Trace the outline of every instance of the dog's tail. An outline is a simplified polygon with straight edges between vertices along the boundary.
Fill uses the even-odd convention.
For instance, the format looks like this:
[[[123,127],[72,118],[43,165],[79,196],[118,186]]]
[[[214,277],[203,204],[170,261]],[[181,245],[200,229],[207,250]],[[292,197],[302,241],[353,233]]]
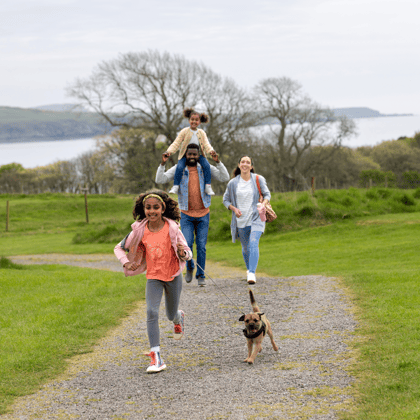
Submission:
[[[256,303],[252,290],[249,290],[250,299],[253,310],[253,311],[257,313],[261,311],[260,310]]]

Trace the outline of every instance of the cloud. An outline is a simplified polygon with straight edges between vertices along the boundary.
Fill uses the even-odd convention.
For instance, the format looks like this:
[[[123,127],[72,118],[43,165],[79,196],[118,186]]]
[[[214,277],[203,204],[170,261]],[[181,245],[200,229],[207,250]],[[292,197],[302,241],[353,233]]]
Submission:
[[[0,89],[8,94],[2,95],[3,105],[28,106],[44,103],[43,86],[57,86],[55,103],[66,99],[63,92],[66,85],[77,77],[86,77],[100,61],[116,58],[119,53],[156,49],[184,55],[188,59],[201,61],[216,71],[235,80],[243,86],[251,86],[264,77],[288,76],[298,80],[314,99],[327,104],[343,106],[360,98],[359,105],[383,104],[383,112],[412,112],[420,112],[420,105],[413,98],[420,93],[416,75],[420,72],[418,60],[418,21],[420,2],[407,0],[351,0],[298,0],[290,1],[264,0],[257,2],[238,0],[215,0],[210,3],[162,0],[158,4],[142,0],[102,1],[69,0],[60,2],[43,0],[19,0],[4,6],[0,19],[0,45],[2,49],[2,67],[0,71]],[[35,76],[39,82],[38,89],[29,88]],[[23,88],[25,84],[29,87],[26,96]],[[406,98],[404,103],[397,102],[397,98]],[[13,95],[13,86],[18,93]]]

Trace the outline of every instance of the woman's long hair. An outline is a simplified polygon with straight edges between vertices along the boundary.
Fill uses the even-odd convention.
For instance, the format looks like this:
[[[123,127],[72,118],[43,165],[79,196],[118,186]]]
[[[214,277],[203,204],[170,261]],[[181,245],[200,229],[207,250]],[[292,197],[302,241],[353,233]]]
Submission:
[[[255,173],[254,169],[254,165],[253,161],[251,157],[247,155],[244,155],[239,159],[238,164],[239,165],[242,159],[242,158],[247,157],[251,159],[251,160],[252,170],[251,168],[250,172]],[[232,174],[232,178],[234,178],[238,175],[240,175],[241,171],[238,165],[233,171]]]
[[[173,199],[164,191],[156,189],[151,189],[139,195],[135,202],[132,214],[134,219],[140,221],[146,218],[143,201],[146,196],[150,194],[155,194],[162,198],[164,203],[165,207],[164,211],[162,215],[167,218],[178,222],[180,219],[180,210],[178,206],[178,202]]]

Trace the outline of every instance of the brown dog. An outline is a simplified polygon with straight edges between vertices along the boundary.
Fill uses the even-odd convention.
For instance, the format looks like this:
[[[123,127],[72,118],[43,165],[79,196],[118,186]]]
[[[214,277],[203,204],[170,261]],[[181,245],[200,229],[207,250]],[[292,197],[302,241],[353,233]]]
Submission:
[[[274,341],[274,339],[270,323],[264,313],[261,313],[259,308],[256,303],[253,293],[250,289],[249,291],[250,299],[253,310],[253,312],[246,315],[242,315],[239,319],[239,321],[244,321],[245,325],[244,334],[247,339],[248,353],[248,357],[243,361],[252,364],[253,364],[257,355],[262,349],[262,342],[266,333],[270,338],[273,350],[278,351],[278,347]]]

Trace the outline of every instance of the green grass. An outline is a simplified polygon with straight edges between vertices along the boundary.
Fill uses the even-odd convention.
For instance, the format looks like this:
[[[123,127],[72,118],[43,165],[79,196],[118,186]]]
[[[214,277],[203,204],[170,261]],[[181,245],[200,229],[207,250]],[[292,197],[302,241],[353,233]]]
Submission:
[[[359,328],[356,335],[362,337],[356,345],[360,355],[360,362],[353,373],[358,379],[356,386],[358,392],[357,411],[350,418],[363,419],[407,419],[420,418],[418,403],[420,395],[420,348],[418,320],[420,307],[419,282],[420,192],[379,189],[363,190],[351,189],[346,191],[317,191],[314,197],[307,193],[275,194],[271,203],[279,216],[275,223],[269,225],[261,240],[259,270],[275,276],[288,276],[318,274],[341,277],[351,290],[354,302],[358,307]],[[0,221],[4,216],[5,200],[10,199],[12,212],[10,233],[0,233],[0,254],[9,255],[60,252],[65,253],[83,253],[112,252],[113,247],[126,233],[131,219],[132,196],[89,196],[90,224],[84,222],[84,196],[62,195],[44,195],[40,196],[0,196]],[[229,236],[230,213],[222,206],[220,197],[215,197],[211,210],[211,239],[208,244],[208,258],[234,266],[243,267],[240,243],[232,244]],[[41,269],[26,271],[9,268],[0,271],[18,273],[16,278],[21,278],[22,272],[31,273]],[[98,311],[114,314],[113,307],[106,309],[99,306]],[[76,269],[69,269],[70,279],[78,276]],[[30,289],[32,273],[25,280]],[[115,273],[120,281],[130,281]],[[54,283],[45,288],[54,291]],[[215,238],[229,238],[224,241],[215,241]],[[27,392],[17,386],[19,393]],[[55,267],[48,270],[65,270]],[[118,300],[126,299],[123,293]],[[81,339],[80,350],[85,345]],[[98,336],[106,330],[106,325]]]
[[[66,365],[65,360],[72,356],[90,351],[93,345],[110,327],[115,326],[124,315],[128,313],[134,302],[144,297],[145,276],[126,278],[120,273],[56,265],[42,266],[21,266],[11,263],[3,257],[0,261],[0,288],[1,292],[0,319],[0,413],[4,413],[7,407],[16,397],[34,392],[43,383],[63,371]]]
[[[409,419],[420,418],[420,409],[418,402],[420,395],[420,296],[418,292],[420,284],[419,260],[420,213],[412,213],[364,218],[357,221],[344,221],[327,226],[270,236],[263,236],[260,242],[260,254],[259,269],[271,275],[292,276],[319,274],[341,277],[352,291],[354,303],[360,308],[358,315],[360,324],[357,334],[365,337],[355,345],[360,352],[360,362],[353,372],[358,379],[356,386],[359,397],[357,405],[358,412],[348,417],[354,419]],[[208,254],[210,258],[233,266],[244,267],[239,243],[209,243]]]
[[[72,233],[72,244],[115,244],[130,231],[130,224],[134,221],[131,214],[135,196],[128,195],[88,195],[89,224],[86,223],[84,195],[76,194],[60,194],[46,193],[37,195],[0,195],[0,223],[6,220],[6,201],[9,200],[10,210],[9,232],[1,232],[0,237],[10,256],[19,253],[32,253],[31,249],[19,251],[19,246],[26,247],[16,238],[36,234],[55,234]],[[279,218],[267,226],[266,234],[270,235],[326,225],[345,219],[355,219],[371,215],[398,214],[420,212],[420,189],[408,190],[373,188],[368,190],[351,188],[347,190],[319,190],[313,195],[309,192],[273,194],[271,202]],[[209,241],[230,240],[230,212],[222,205],[222,197],[218,196],[212,199]],[[105,247],[91,247],[80,252],[104,252]],[[67,252],[76,252],[73,247]],[[59,246],[54,240],[54,245]]]

